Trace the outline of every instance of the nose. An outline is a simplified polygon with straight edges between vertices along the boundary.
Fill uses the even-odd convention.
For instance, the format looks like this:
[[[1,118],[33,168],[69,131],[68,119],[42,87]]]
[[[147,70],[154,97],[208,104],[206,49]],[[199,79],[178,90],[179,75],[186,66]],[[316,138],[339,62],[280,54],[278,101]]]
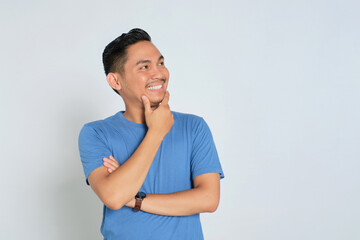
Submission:
[[[159,68],[161,67],[155,66],[157,67],[153,67],[151,77],[153,79],[163,79],[165,78],[164,75],[163,71]]]

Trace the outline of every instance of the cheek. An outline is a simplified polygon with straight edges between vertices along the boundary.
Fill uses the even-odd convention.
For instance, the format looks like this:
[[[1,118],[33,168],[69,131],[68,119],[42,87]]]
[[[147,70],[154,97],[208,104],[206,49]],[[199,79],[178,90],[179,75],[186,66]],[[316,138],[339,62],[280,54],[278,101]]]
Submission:
[[[167,68],[165,68],[163,73],[167,80],[169,80],[169,72]]]
[[[134,80],[134,85],[135,83],[138,89],[143,89],[145,87],[148,80],[149,79],[148,76],[144,75],[141,75],[137,77],[136,80],[135,82]]]

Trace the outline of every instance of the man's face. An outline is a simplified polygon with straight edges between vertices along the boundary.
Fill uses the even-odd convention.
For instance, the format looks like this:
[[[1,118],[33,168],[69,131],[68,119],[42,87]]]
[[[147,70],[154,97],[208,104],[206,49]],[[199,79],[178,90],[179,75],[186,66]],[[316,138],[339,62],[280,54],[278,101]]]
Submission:
[[[142,41],[128,47],[127,52],[127,60],[124,66],[124,71],[122,79],[122,86],[120,93],[127,107],[142,107],[143,105],[141,98],[142,95],[148,96],[152,107],[157,107],[164,97],[166,92],[169,78],[169,73],[164,64],[164,58],[156,47],[150,41]]]

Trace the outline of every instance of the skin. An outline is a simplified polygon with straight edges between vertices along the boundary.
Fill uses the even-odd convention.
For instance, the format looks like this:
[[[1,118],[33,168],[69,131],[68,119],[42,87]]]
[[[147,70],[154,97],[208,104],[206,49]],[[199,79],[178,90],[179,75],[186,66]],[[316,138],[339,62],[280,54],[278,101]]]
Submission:
[[[166,91],[170,74],[164,64],[164,59],[159,51],[151,42],[142,41],[130,46],[127,50],[128,59],[124,66],[124,73],[109,73],[106,78],[110,86],[119,92],[125,103],[124,117],[135,123],[146,123],[148,130],[143,140],[130,158],[121,165],[111,156],[103,158],[104,166],[98,168],[91,172],[88,179],[91,187],[107,207],[116,210],[124,206],[134,207],[135,203],[134,197],[142,185],[163,139],[171,129],[174,121],[169,105],[169,93]],[[170,216],[182,216],[205,212],[214,212],[218,206],[220,194],[220,173],[208,173],[193,178],[194,189],[168,194],[148,194],[143,201],[141,210],[155,214]],[[161,86],[159,90],[148,89],[150,87]]]

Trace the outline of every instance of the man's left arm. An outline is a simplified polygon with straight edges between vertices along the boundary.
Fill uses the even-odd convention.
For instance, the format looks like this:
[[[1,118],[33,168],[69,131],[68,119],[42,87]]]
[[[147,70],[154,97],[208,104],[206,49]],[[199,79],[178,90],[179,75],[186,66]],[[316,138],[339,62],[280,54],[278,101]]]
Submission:
[[[198,176],[193,179],[194,188],[188,190],[167,194],[147,194],[146,198],[142,201],[141,210],[153,214],[171,216],[185,216],[205,212],[214,212],[218,207],[220,196],[220,173],[207,173]],[[125,205],[129,207],[134,207],[135,203],[135,199]]]

